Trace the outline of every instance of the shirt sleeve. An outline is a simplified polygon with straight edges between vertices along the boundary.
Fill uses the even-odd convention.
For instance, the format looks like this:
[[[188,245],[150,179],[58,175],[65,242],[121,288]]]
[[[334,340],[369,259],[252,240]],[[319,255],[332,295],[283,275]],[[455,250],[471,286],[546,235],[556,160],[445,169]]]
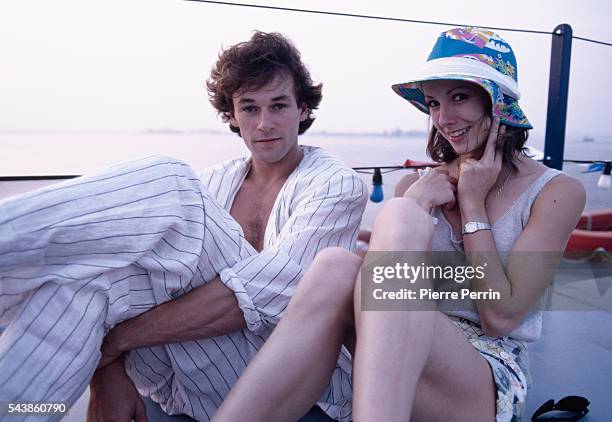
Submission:
[[[274,325],[278,322],[292,295],[297,284],[317,253],[327,247],[337,246],[354,251],[362,215],[367,199],[367,189],[361,178],[352,171],[340,170],[313,189],[305,189],[292,200],[291,213],[272,244],[267,246],[263,251],[221,271],[220,276],[223,283],[234,291],[244,315],[249,330],[258,333],[270,324]]]

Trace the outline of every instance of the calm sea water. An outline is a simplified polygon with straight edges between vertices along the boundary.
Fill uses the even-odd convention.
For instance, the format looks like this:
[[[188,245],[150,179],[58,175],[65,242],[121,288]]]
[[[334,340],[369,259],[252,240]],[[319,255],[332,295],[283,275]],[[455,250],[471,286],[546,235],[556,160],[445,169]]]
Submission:
[[[177,134],[173,133],[113,134],[72,134],[46,133],[42,134],[0,134],[0,175],[47,175],[92,173],[115,162],[153,154],[169,155],[184,160],[196,169],[201,169],[223,160],[245,155],[247,151],[240,138],[232,134],[199,133]],[[338,136],[308,134],[301,137],[301,143],[323,147],[352,166],[383,166],[402,165],[405,159],[426,160],[424,139],[416,137]],[[602,190],[595,186],[600,173],[582,174],[585,166],[566,164],[564,170],[582,181],[587,191],[587,209],[612,207],[612,189]],[[565,158],[612,160],[612,139],[584,142],[579,139],[567,139]],[[0,183],[0,198],[33,188],[40,184],[23,182]],[[395,182],[407,171],[401,170],[383,175],[385,198],[391,198]],[[364,221],[369,224],[381,205],[369,202]],[[543,140],[533,139],[529,144],[543,150]],[[371,184],[371,175],[364,174],[364,180]]]

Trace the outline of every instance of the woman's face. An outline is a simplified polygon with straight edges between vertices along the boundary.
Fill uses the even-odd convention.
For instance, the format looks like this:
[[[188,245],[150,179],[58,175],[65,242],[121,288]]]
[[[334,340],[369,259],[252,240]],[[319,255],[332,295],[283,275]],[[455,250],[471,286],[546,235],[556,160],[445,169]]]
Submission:
[[[422,83],[423,90],[433,124],[443,137],[448,140],[457,155],[479,155],[484,147],[488,134],[491,121],[488,110],[489,98],[486,92],[479,86],[470,82],[450,80],[439,80],[435,81],[427,81]]]

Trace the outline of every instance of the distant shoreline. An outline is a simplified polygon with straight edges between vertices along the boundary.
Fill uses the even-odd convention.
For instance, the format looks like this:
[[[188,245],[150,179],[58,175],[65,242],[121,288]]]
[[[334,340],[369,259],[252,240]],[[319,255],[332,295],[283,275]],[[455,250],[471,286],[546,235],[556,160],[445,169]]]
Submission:
[[[66,134],[77,134],[110,135],[114,134],[121,135],[185,135],[195,134],[233,135],[226,130],[204,129],[182,130],[167,128],[160,129],[150,129],[130,131],[114,130],[10,130],[0,130],[0,135],[18,135],[22,134],[27,135]],[[341,132],[321,130],[322,131],[312,130],[308,132],[308,136],[351,137],[421,137],[426,136],[427,132],[420,130],[404,130],[397,128],[390,131],[360,132]]]
[[[225,129],[184,129],[162,128],[150,128],[142,130],[0,130],[0,135],[113,135],[186,135],[209,134],[223,136],[236,136]],[[313,130],[312,129],[307,132],[307,136],[311,137],[357,137],[361,138],[372,137],[397,138],[420,138],[425,139],[428,133],[424,130],[395,128],[391,130],[364,132]],[[591,134],[573,133],[566,133],[566,141],[575,144],[584,144],[587,149],[590,144],[603,144],[612,142],[612,134],[608,134],[595,136]],[[537,136],[532,135],[529,142],[530,144],[543,142],[543,135]]]

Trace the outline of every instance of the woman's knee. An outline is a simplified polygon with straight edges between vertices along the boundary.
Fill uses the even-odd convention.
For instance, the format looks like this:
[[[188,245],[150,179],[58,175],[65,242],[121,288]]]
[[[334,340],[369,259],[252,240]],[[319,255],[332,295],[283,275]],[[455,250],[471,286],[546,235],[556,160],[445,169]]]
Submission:
[[[311,276],[307,278],[306,284],[309,289],[315,289],[325,291],[331,291],[335,292],[347,290],[352,291],[353,284],[362,262],[360,257],[343,248],[334,247],[324,249],[317,254],[308,271]]]
[[[372,232],[371,246],[382,240],[385,241],[385,246],[395,245],[398,250],[402,248],[414,247],[425,250],[433,233],[433,226],[431,218],[422,207],[412,200],[407,198],[393,198],[388,201],[375,219]]]
[[[294,297],[296,301],[303,299],[312,306],[332,306],[339,302],[351,302],[355,280],[361,265],[361,258],[347,250],[336,247],[323,249],[315,258],[300,283]]]

